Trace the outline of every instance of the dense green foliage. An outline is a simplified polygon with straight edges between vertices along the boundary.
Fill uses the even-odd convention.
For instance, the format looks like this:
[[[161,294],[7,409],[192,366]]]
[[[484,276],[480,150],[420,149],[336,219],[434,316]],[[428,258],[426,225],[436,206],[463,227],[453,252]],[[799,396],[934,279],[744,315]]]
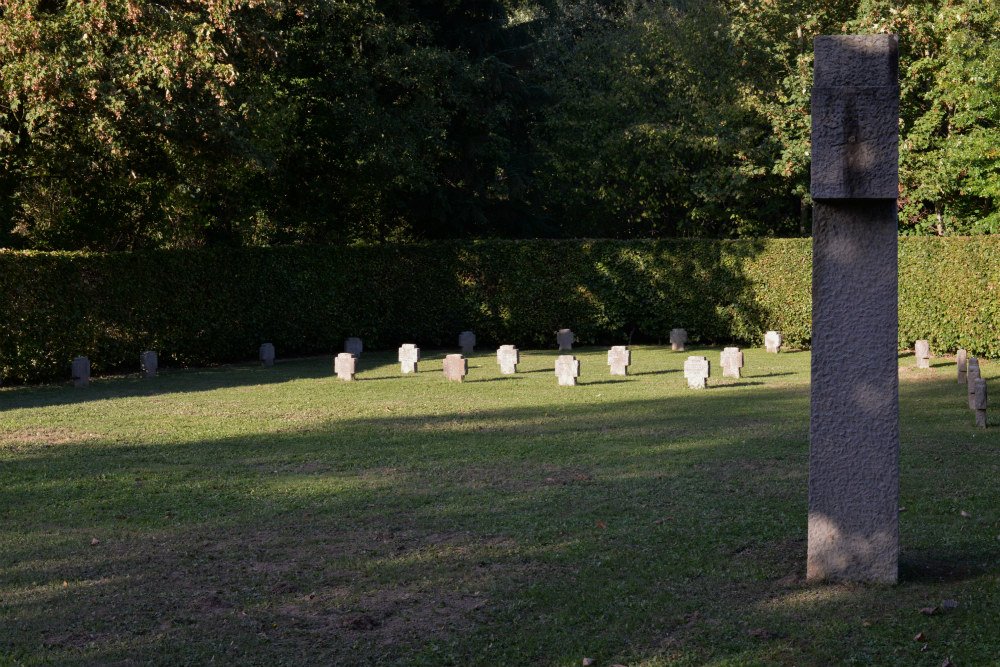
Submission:
[[[523,347],[551,347],[558,328],[569,327],[586,344],[667,340],[670,328],[684,326],[695,343],[711,344],[735,341],[759,347],[766,329],[781,329],[789,346],[808,346],[811,334],[811,245],[807,239],[805,240],[488,241],[345,247],[224,248],[100,254],[0,252],[0,292],[4,325],[0,330],[0,373],[9,381],[66,378],[71,357],[89,355],[96,372],[136,369],[141,350],[157,350],[164,364],[204,364],[253,358],[261,342],[273,342],[280,357],[338,351],[347,336],[361,336],[368,348],[391,348],[408,341],[427,347],[455,347],[459,331],[472,328],[482,346],[514,342]],[[1000,242],[993,237],[902,239],[900,253],[900,347],[926,337],[938,352],[964,347],[973,355],[1000,356],[999,312],[995,296],[1000,280]]]
[[[0,6],[0,247],[98,251],[211,245],[344,244],[450,238],[780,236],[808,234],[809,109],[813,35],[849,32],[896,32],[901,37],[901,231],[906,234],[963,234],[997,231],[1000,193],[1000,44],[995,35],[1000,6],[990,0],[852,1],[809,0],[479,0],[470,3],[421,0],[9,0]]]

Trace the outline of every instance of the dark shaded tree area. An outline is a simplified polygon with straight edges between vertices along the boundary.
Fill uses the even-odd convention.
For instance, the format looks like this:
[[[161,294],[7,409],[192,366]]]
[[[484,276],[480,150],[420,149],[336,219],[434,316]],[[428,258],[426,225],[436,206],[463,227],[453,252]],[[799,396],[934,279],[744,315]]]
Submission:
[[[900,34],[902,91],[900,220],[903,233],[991,233],[1000,227],[999,49],[994,34],[1000,10],[991,0],[933,0],[925,2],[799,0],[201,0],[7,0],[0,5],[0,247],[105,250],[209,245],[344,244],[443,238],[781,236],[808,232],[809,108],[813,35],[849,32],[892,32]]]

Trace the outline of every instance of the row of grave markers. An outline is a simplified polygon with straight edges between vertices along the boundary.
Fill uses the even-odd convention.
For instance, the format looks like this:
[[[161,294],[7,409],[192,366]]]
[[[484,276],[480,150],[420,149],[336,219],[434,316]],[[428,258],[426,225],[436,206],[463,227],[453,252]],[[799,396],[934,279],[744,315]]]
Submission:
[[[975,412],[975,425],[982,428],[986,428],[987,393],[987,384],[980,374],[979,360],[974,357],[968,357],[966,349],[960,349],[956,351],[957,374],[957,383],[965,386],[968,397],[969,409]],[[929,342],[925,340],[916,340],[914,348],[918,369],[930,369],[930,359]]]

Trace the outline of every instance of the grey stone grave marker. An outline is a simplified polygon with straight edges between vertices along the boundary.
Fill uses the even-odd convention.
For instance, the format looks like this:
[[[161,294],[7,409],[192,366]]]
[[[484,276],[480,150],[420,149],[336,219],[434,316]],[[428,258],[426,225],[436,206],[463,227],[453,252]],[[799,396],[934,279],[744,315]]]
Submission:
[[[628,368],[631,362],[631,353],[627,346],[613,346],[608,353],[608,358],[607,362],[610,367],[610,375],[627,376]]]
[[[957,380],[959,384],[967,384],[966,374],[968,365],[967,352],[965,349],[959,349],[956,354],[957,368]]]
[[[777,354],[779,353],[783,342],[783,338],[781,333],[776,331],[767,331],[764,340],[766,351],[772,353]]]
[[[445,357],[443,364],[443,372],[446,378],[450,381],[462,382],[464,377],[468,372],[468,361],[460,354],[450,354]]]
[[[140,362],[143,376],[147,378],[155,377],[157,373],[158,363],[158,357],[156,351],[143,351],[140,357]]]
[[[682,328],[675,328],[670,331],[669,340],[673,351],[685,351],[685,346],[688,341],[688,336],[686,330]]]
[[[398,351],[398,359],[401,364],[401,373],[405,374],[416,373],[418,369],[418,363],[420,359],[420,349],[414,344],[403,344]]]
[[[710,376],[710,362],[705,356],[689,356],[685,362],[684,367],[684,376],[687,380],[689,388],[696,389],[705,389],[707,386],[707,380]]]
[[[915,343],[915,355],[917,362],[917,367],[923,369],[929,369],[930,365],[929,361],[930,357],[929,342],[926,340],[917,340]]]
[[[720,366],[724,369],[722,373],[723,377],[730,377],[739,379],[741,376],[741,369],[744,365],[744,356],[738,347],[727,347],[720,353]]]
[[[71,365],[71,375],[75,387],[87,387],[89,384],[91,369],[89,358],[85,356],[73,358]]]
[[[515,374],[517,371],[517,366],[519,362],[519,350],[513,345],[501,345],[497,351],[497,362],[500,366],[500,370],[502,374]]]
[[[275,357],[275,351],[272,343],[263,343],[259,349],[259,360],[262,367],[270,367],[274,365]]]
[[[344,381],[353,381],[356,373],[357,357],[349,352],[342,352],[335,357],[334,364],[334,370],[338,378]]]
[[[558,349],[561,351],[571,351],[575,338],[574,333],[569,329],[560,329],[557,333],[557,339]]]
[[[459,346],[461,349],[463,355],[471,355],[474,351],[476,340],[474,333],[470,331],[465,331],[460,333],[459,338]]]
[[[975,409],[975,380],[980,379],[981,378],[978,358],[973,357],[968,359],[967,382],[967,389],[969,405],[969,409]]]
[[[345,340],[344,351],[352,355],[357,358],[360,358],[363,350],[363,344],[361,339],[357,337],[350,337]]]
[[[812,91],[811,193],[813,200],[813,240],[810,456],[807,580],[895,583],[898,579],[899,532],[898,525],[899,446],[897,337],[898,333],[897,232],[899,90],[897,35],[821,35],[814,38],[814,85]]]
[[[573,355],[562,355],[557,358],[555,365],[555,373],[558,378],[558,384],[564,386],[575,386],[580,373],[580,361],[576,359]]]
[[[975,423],[977,427],[986,428],[987,392],[987,384],[985,380],[981,378],[977,378],[974,382],[975,395],[975,401],[974,405],[975,413]]]

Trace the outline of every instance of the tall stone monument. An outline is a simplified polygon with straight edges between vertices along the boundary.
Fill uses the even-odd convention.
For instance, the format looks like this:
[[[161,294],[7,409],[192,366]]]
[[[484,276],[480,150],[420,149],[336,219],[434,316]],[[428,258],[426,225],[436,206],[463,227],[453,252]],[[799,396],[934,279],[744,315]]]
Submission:
[[[958,383],[963,385],[967,384],[966,376],[968,363],[967,360],[967,351],[964,349],[959,349],[956,354],[957,368],[957,379]]]
[[[812,359],[807,580],[895,583],[898,579],[898,452],[899,446],[897,336],[898,325],[897,232],[899,87],[898,82],[898,37],[893,35],[816,36],[812,109],[813,289]]]
[[[975,391],[974,395],[975,399],[974,407],[975,411],[975,423],[977,427],[986,428],[987,390],[987,384],[985,380],[981,378],[977,378],[974,382],[975,387]]]
[[[930,369],[930,356],[929,341],[922,339],[915,342],[915,356],[917,363],[917,367],[923,369]]]
[[[91,373],[91,365],[88,357],[82,356],[73,359],[71,363],[71,376],[75,387],[88,387]]]

